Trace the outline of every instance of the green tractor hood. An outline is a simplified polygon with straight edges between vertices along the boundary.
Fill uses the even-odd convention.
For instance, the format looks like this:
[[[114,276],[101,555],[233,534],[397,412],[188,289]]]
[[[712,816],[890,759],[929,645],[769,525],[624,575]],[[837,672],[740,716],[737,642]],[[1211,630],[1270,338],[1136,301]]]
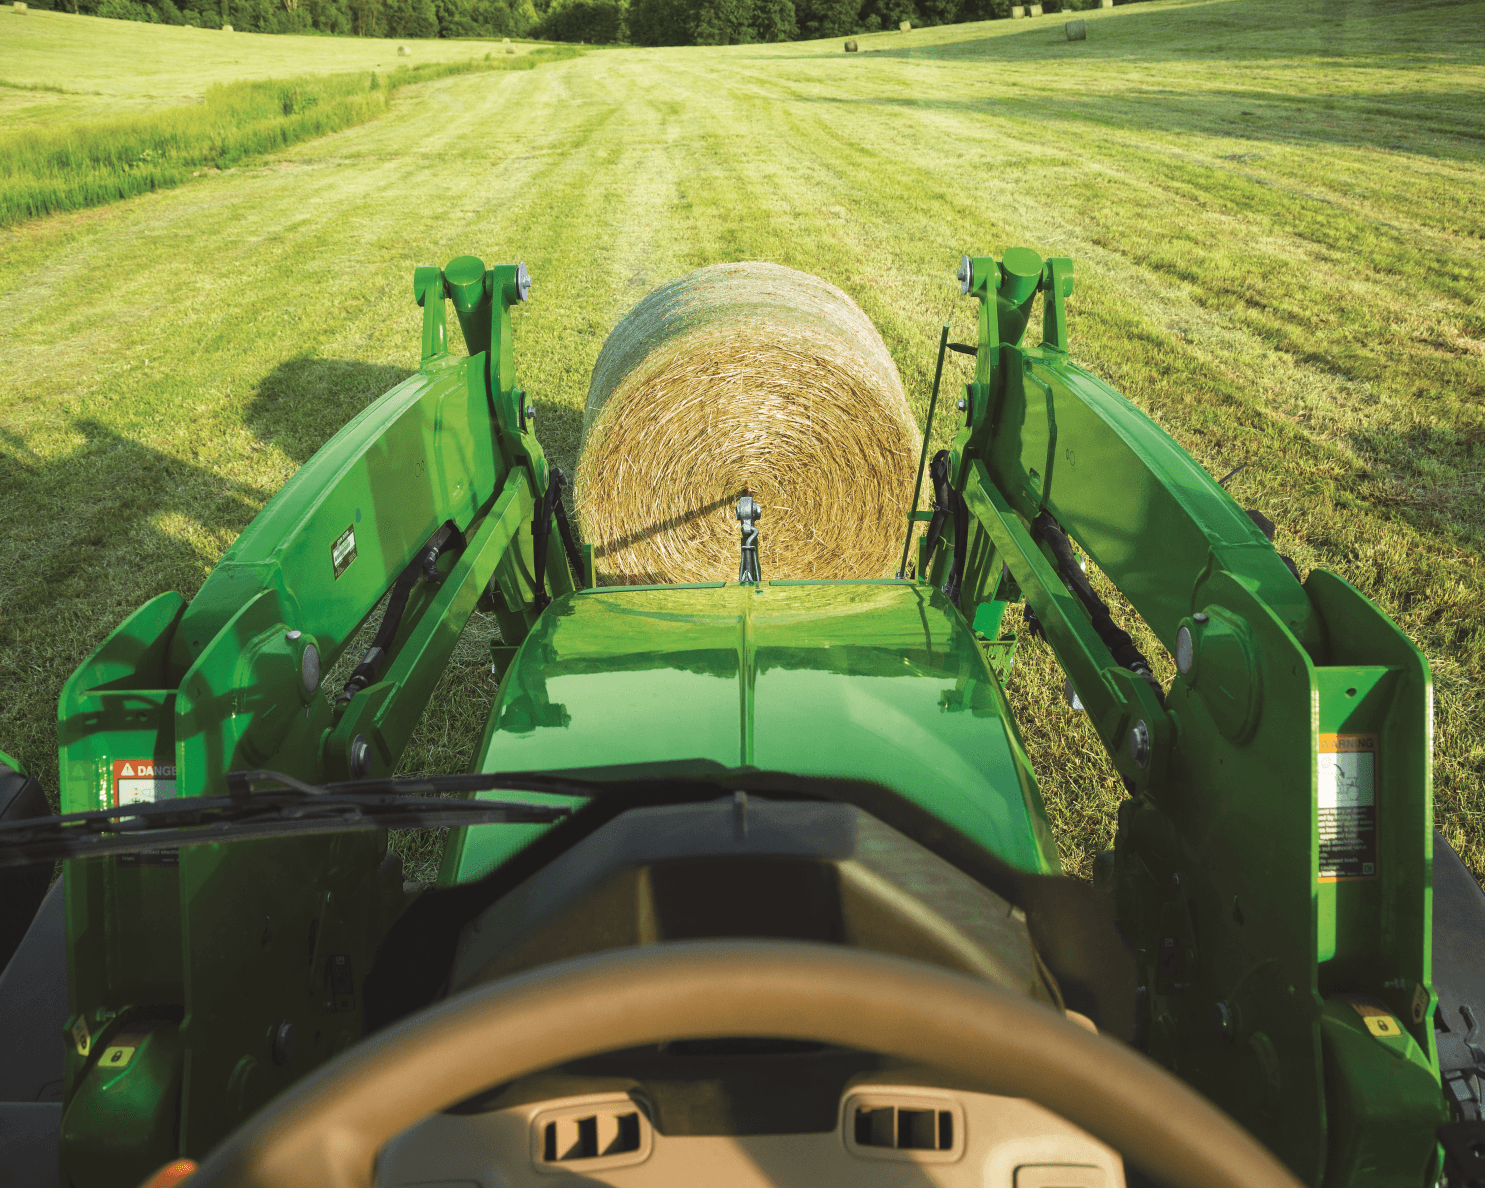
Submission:
[[[631,778],[637,770],[773,770],[808,776],[862,779],[885,784],[1009,864],[1032,873],[1054,873],[1060,870],[1044,808],[1005,697],[969,627],[938,590],[915,582],[886,580],[598,588],[571,593],[554,603],[510,661],[481,746],[480,771],[557,771]],[[471,826],[450,836],[441,883],[464,882],[486,874],[545,826]]]

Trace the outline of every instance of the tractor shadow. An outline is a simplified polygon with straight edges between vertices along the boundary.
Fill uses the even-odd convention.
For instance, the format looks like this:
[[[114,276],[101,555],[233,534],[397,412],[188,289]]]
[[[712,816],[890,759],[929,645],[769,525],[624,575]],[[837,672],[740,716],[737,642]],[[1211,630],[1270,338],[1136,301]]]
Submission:
[[[0,690],[0,741],[41,781],[54,808],[57,802],[57,703],[64,681],[104,638],[146,601],[172,588],[188,598],[196,592],[222,552],[259,511],[273,493],[144,444],[94,420],[85,418],[68,426],[82,440],[67,452],[49,455],[33,449],[23,436],[0,429]]]
[[[278,365],[260,381],[244,415],[247,425],[264,444],[272,444],[300,465],[375,399],[417,372],[412,368],[303,354]]]

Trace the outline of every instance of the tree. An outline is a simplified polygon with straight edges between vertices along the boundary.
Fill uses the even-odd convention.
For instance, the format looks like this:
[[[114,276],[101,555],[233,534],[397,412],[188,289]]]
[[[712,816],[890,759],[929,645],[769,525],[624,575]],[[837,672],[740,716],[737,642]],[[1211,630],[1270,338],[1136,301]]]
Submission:
[[[807,39],[841,37],[856,31],[860,15],[860,0],[796,0],[796,12],[801,37]]]

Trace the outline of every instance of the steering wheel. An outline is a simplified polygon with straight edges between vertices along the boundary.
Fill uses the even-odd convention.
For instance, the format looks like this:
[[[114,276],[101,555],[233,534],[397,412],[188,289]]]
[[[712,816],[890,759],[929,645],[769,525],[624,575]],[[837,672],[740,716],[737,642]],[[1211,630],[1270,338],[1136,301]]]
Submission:
[[[413,1123],[489,1087],[596,1053],[675,1040],[725,1035],[818,1041],[890,1055],[955,1074],[985,1092],[1029,1099],[1073,1122],[1173,1188],[1300,1188],[1292,1173],[1227,1115],[1154,1063],[1118,1042],[1091,1034],[1048,1007],[970,977],[902,958],[838,946],[764,940],[679,942],[615,950],[541,967],[473,988],[379,1033],[307,1077],[246,1122],[204,1161],[188,1188],[371,1188],[376,1155],[385,1142]]]

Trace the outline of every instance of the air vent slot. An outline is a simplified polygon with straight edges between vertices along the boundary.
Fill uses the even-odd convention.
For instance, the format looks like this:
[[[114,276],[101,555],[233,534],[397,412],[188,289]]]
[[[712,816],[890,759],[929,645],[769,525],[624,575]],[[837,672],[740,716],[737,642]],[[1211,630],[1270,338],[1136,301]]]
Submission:
[[[538,1111],[532,1120],[532,1158],[537,1170],[558,1173],[598,1170],[641,1162],[649,1156],[652,1139],[648,1118],[637,1102],[626,1096],[606,1095],[600,1098],[570,1100]]]
[[[858,1092],[847,1099],[843,1113],[843,1130],[847,1148],[857,1155],[872,1158],[893,1158],[920,1161],[950,1161],[958,1157],[963,1145],[963,1112],[955,1100],[915,1093],[873,1088],[870,1092]]]
[[[545,1126],[543,1161],[550,1163],[584,1160],[638,1151],[640,1146],[640,1119],[637,1111],[621,1114],[604,1111],[590,1116],[549,1121]]]

